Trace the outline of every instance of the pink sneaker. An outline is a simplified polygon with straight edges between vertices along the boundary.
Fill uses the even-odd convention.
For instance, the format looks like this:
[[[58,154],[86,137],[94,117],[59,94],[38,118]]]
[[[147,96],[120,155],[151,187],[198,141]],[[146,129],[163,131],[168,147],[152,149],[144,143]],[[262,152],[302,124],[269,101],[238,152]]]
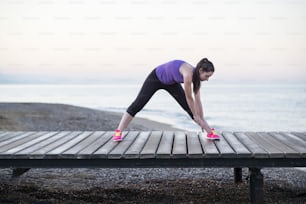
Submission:
[[[113,134],[113,141],[122,141],[122,134],[121,130],[118,129],[114,131],[116,132]]]
[[[207,139],[212,140],[219,140],[220,138],[220,137],[216,132],[214,128],[213,128],[210,130],[212,131],[207,134]]]

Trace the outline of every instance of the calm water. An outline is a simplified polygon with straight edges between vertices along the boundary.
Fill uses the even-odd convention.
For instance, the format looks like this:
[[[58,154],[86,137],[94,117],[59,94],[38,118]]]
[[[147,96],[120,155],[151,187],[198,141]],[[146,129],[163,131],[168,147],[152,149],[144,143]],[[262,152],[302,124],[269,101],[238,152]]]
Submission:
[[[225,130],[234,131],[306,131],[306,85],[300,84],[265,84],[261,85],[257,84],[219,84],[203,83],[201,91],[204,113],[209,124],[221,131]],[[141,84],[123,84],[79,85],[0,85],[0,102],[35,102],[58,103],[70,104],[104,110],[124,112],[128,106],[136,96],[140,88]],[[188,116],[168,93],[161,90],[155,94],[151,100],[137,116],[171,124],[174,126],[188,130],[198,131],[199,129],[188,117]]]

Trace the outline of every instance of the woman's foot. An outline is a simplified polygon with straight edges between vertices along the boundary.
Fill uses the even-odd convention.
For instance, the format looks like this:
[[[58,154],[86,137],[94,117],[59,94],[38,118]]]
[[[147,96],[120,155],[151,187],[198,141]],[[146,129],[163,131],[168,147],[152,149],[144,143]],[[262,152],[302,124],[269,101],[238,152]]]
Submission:
[[[113,141],[122,141],[122,134],[121,130],[117,129],[117,131],[116,129],[113,135]]]
[[[214,128],[213,128],[210,130],[212,131],[207,134],[207,139],[212,140],[219,140],[220,138],[220,137],[216,132]]]

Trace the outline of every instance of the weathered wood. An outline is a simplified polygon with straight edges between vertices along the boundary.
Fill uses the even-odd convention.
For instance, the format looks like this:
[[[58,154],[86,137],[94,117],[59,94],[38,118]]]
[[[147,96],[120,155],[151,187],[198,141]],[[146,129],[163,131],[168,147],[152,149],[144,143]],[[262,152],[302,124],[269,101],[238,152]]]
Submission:
[[[23,135],[16,138],[12,138],[9,143],[2,146],[1,146],[0,150],[1,154],[6,155],[10,154],[10,153],[6,151],[9,151],[11,149],[18,148],[28,142],[35,139],[45,133],[43,132],[30,132],[23,134]],[[5,143],[4,141],[3,143]],[[17,140],[14,140],[15,139]]]
[[[86,147],[77,154],[77,158],[79,159],[92,158],[93,153],[97,151],[99,148],[103,147],[104,144],[112,138],[113,134],[113,132],[105,132],[101,131],[103,132],[97,132],[97,140]]]
[[[91,134],[93,133],[91,132],[88,131],[84,132],[80,133],[82,134],[77,135],[70,140],[63,144],[59,146],[45,154],[45,157],[48,158],[53,158],[53,159],[57,158],[61,158],[61,154],[75,145],[84,139],[84,137],[86,137]]]
[[[6,151],[11,148],[14,147],[15,143],[22,139],[24,139],[31,135],[35,133],[36,132],[21,132],[13,133],[13,132],[10,134],[14,136],[12,137],[11,137],[6,140],[1,141],[0,144],[0,152],[2,152]],[[22,140],[20,143],[22,144]]]
[[[306,142],[306,133],[298,132],[292,132],[290,133],[297,136]]]
[[[263,137],[257,133],[250,132],[245,134],[250,137],[255,142],[261,146],[267,153],[268,151],[269,157],[274,158],[280,158],[285,157],[284,153],[280,151],[277,147],[270,143],[269,142],[265,137]]]
[[[297,132],[283,132],[279,133],[275,132],[270,133],[262,132],[258,133],[250,132],[226,132],[222,133],[220,141],[210,141],[202,134],[166,131],[140,132],[135,131],[129,132],[123,132],[123,141],[119,142],[114,142],[112,138],[113,132],[105,132],[101,131],[95,132],[88,131],[84,132],[73,131],[73,132],[62,131],[60,132],[0,132],[0,167],[12,167],[17,169],[13,171],[13,175],[20,175],[30,168],[65,167],[73,168],[84,167],[192,167],[234,167],[235,181],[241,181],[242,177],[241,167],[248,167],[250,171],[250,195],[252,203],[263,203],[263,176],[259,170],[264,167],[293,167],[297,166],[302,167],[306,167],[306,134]]]
[[[205,137],[203,133],[200,133],[199,138],[200,142],[202,146],[202,148],[204,152],[204,157],[211,158],[216,158],[220,157],[219,151],[218,150],[214,142],[210,140],[206,139],[206,135]]]
[[[172,151],[174,136],[174,132],[168,131],[164,131],[166,132],[163,132],[159,145],[159,146],[156,152],[156,158],[171,158],[172,156]]]
[[[293,137],[290,135],[282,133],[272,132],[271,135],[282,142],[288,145],[293,149],[299,153],[301,157],[306,158],[306,147],[299,141],[302,139],[298,139],[295,137]]]
[[[33,146],[40,143],[40,142],[45,140],[55,135],[57,133],[55,132],[38,132],[39,136],[21,144],[17,146],[6,151],[5,153],[13,155],[18,153],[18,152],[23,150],[26,149],[30,149],[31,152]]]
[[[190,158],[202,158],[203,156],[203,152],[199,138],[197,133],[193,132],[191,132],[187,134],[187,143],[188,155],[186,155]]]
[[[156,157],[156,152],[160,142],[162,136],[162,132],[160,131],[153,131],[147,141],[140,154],[140,158],[143,159],[151,159]]]
[[[129,159],[136,158],[140,158],[140,154],[145,144],[151,133],[152,132],[141,132],[138,136],[134,142],[124,154],[123,157]]]
[[[7,132],[0,131],[0,138],[7,134],[10,134]]]
[[[198,158],[221,158],[252,158],[289,158],[306,157],[305,149],[306,149],[305,133],[295,132],[291,133],[287,132],[272,132],[268,133],[264,132],[255,133],[249,132],[246,133],[240,132],[233,133],[229,132],[222,132],[220,141],[213,141],[207,140],[203,134],[165,131],[166,132],[154,131],[152,133],[146,132],[140,132],[132,137],[129,141],[129,135],[124,134],[125,138],[120,143],[111,141],[112,132],[70,132],[63,131],[59,132],[3,132],[0,134],[8,139],[0,141],[0,159],[11,158],[19,159],[66,158],[107,158],[108,153],[115,158],[143,158]],[[121,143],[119,147],[115,147]]]
[[[236,156],[239,157],[252,157],[252,153],[247,149],[243,143],[238,140],[238,139],[233,133],[229,132],[223,132],[222,134],[224,138],[233,149],[236,153]]]
[[[298,157],[299,155],[299,153],[295,150],[291,148],[285,144],[278,140],[274,137],[269,134],[264,132],[261,132],[257,134],[260,138],[263,141],[270,145],[275,147],[278,150],[276,151],[283,152],[286,158],[287,157],[292,157],[290,158]]]
[[[237,184],[242,182],[242,168],[234,168],[234,182]]]
[[[33,152],[29,153],[29,158],[32,159],[43,159],[47,153],[58,147],[72,139],[78,135],[82,133],[80,132],[74,132],[62,131],[57,134],[55,140],[52,141],[47,145],[41,148],[36,150]]]
[[[22,135],[23,132],[21,131],[17,131],[19,132],[2,132],[2,134],[0,136],[0,145],[1,147],[1,142],[3,141],[7,141],[11,138],[15,138],[20,135]]]
[[[50,132],[40,138],[43,139],[32,145],[30,145],[26,148],[20,151],[15,153],[14,158],[28,158],[30,153],[34,152],[39,149],[42,148],[52,142],[60,138],[60,134],[57,133],[59,132]]]
[[[187,147],[186,136],[184,132],[175,132],[174,137],[174,141],[173,145],[172,154],[173,158],[186,158],[187,156]]]
[[[249,168],[250,174],[250,193],[251,203],[254,204],[263,204],[264,202],[264,192],[263,188],[264,184],[263,179],[264,181],[263,176],[259,168]]]
[[[239,132],[235,132],[234,134],[238,139],[240,141],[249,149],[252,154],[252,157],[257,158],[265,158],[269,157],[268,153],[260,146],[255,142],[248,137],[245,133]]]
[[[92,158],[107,158],[109,152],[111,152],[119,143],[120,142],[115,142],[114,143],[113,138],[110,138],[106,143],[95,152],[94,153],[92,156],[94,157]],[[127,134],[128,133],[124,131],[123,133],[122,131],[122,136],[124,140],[125,138],[125,137]],[[114,132],[110,133],[112,135],[113,133]]]
[[[119,143],[108,155],[108,158],[111,159],[118,159],[123,158],[123,155],[125,152],[131,145],[134,141],[136,137],[136,136],[140,133],[136,131],[132,131],[127,134],[127,135],[124,139],[124,140]]]
[[[74,146],[62,153],[61,156],[63,158],[77,158],[80,151],[84,149],[91,144],[97,141],[97,139],[101,136],[101,132],[92,132],[94,133],[90,134],[86,137],[80,142],[78,143]]]
[[[227,141],[227,139],[226,141],[221,133],[220,135],[220,140],[216,141],[215,140],[215,145],[216,145],[220,153],[220,156],[224,158],[232,158],[237,157],[237,154],[236,153],[232,148]]]
[[[280,133],[286,136],[289,137],[290,137],[291,141],[295,143],[298,143],[300,147],[302,147],[306,149],[306,141],[305,141],[299,137],[295,135],[290,133],[291,132],[284,132]]]

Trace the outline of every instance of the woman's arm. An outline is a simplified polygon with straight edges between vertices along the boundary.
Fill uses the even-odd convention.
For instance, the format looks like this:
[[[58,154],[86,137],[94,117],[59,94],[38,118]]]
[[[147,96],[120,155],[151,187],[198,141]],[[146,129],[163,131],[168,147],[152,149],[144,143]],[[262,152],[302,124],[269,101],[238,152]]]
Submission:
[[[184,81],[184,90],[187,103],[193,115],[195,122],[198,117],[198,114],[196,110],[195,109],[195,103],[192,94],[192,85],[193,69],[190,64],[185,63],[181,66],[180,71],[181,75],[182,74]]]
[[[195,109],[195,105],[194,100],[192,96],[192,75],[190,76],[189,74],[185,74],[184,76],[183,74],[184,80],[184,88],[186,100],[189,107],[195,119],[198,116],[197,111]]]
[[[200,89],[195,95],[194,93],[195,97],[195,108],[199,116],[199,117],[203,119],[204,118],[202,106],[200,93]]]
[[[198,122],[197,122],[202,129],[203,132],[203,128],[207,133],[211,132],[211,128],[210,127],[204,118],[203,110],[201,101],[200,90],[195,94],[195,108],[198,113],[199,117]]]
[[[184,89],[187,103],[192,112],[194,119],[195,122],[203,129],[207,132],[209,132],[212,130],[211,129],[203,117],[203,112],[200,97],[199,91],[196,95],[195,93],[195,100],[193,99],[192,92],[192,74],[193,76],[192,70],[187,66],[182,66],[181,70],[180,70],[183,76],[184,80]]]

